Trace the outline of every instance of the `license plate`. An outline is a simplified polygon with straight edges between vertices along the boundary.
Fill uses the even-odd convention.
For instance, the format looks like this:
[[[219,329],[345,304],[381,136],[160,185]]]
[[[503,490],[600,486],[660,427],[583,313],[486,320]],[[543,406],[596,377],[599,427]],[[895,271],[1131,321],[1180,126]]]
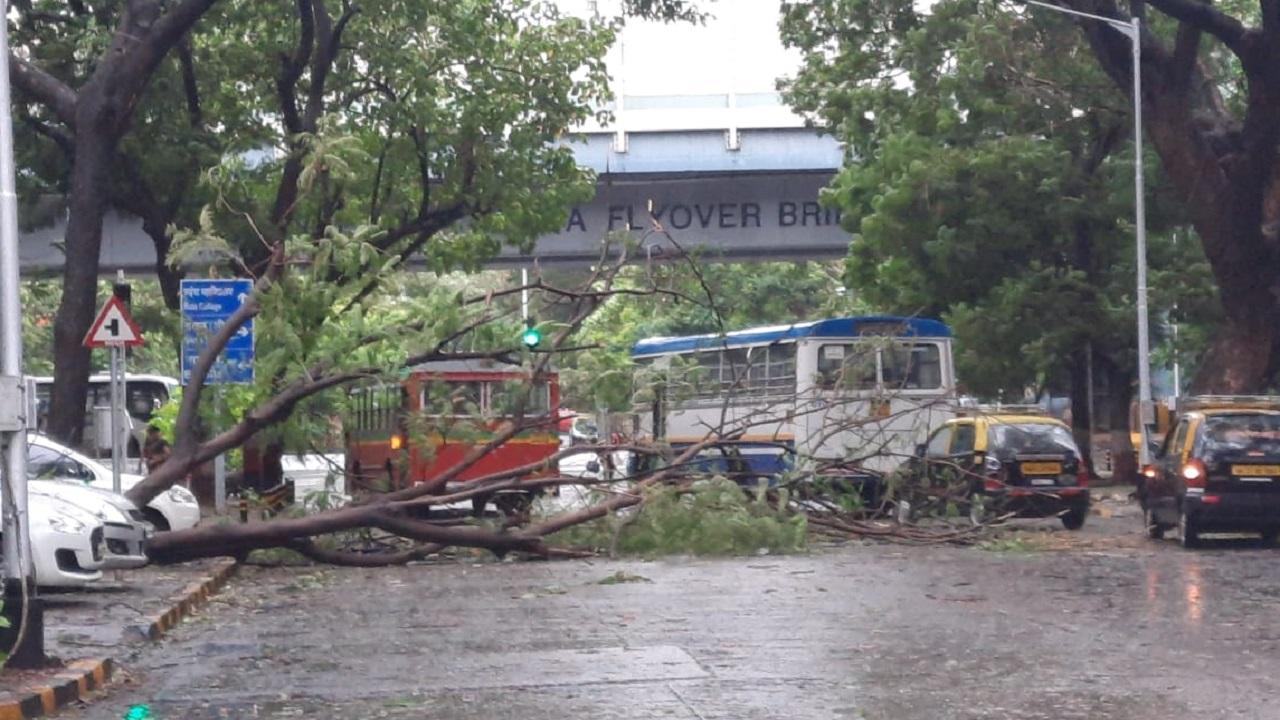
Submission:
[[[1023,475],[1056,475],[1061,473],[1062,469],[1061,463],[1053,462],[1025,462],[1020,465]]]
[[[1054,478],[1034,478],[1029,482],[1033,486],[1050,486],[1055,484]]]
[[[1264,477],[1280,475],[1280,465],[1232,465],[1231,469],[1231,473],[1236,476],[1243,477]]]

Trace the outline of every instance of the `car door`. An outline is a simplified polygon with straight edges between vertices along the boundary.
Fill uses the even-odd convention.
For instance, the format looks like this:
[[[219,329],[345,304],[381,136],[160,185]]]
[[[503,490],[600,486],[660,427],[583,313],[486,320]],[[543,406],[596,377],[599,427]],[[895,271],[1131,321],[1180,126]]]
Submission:
[[[926,444],[924,458],[926,479],[929,485],[938,485],[945,484],[951,467],[950,462],[950,449],[953,432],[953,425],[948,424],[937,430],[929,438]]]
[[[1176,522],[1178,513],[1177,493],[1180,482],[1179,473],[1186,446],[1190,439],[1191,417],[1183,417],[1169,432],[1153,464],[1156,469],[1155,477],[1147,481],[1147,502],[1158,522],[1165,523]]]
[[[975,449],[977,429],[973,422],[962,422],[954,425],[949,448],[950,461],[953,465],[953,475],[969,484],[973,484],[980,469],[975,467]]]

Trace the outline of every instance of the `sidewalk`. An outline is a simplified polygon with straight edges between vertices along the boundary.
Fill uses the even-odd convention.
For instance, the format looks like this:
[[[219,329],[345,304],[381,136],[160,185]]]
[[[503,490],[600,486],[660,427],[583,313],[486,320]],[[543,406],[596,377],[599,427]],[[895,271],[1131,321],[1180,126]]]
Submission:
[[[110,675],[114,659],[124,653],[128,645],[157,639],[225,583],[237,567],[227,560],[195,562],[173,567],[151,567],[122,572],[118,581],[111,571],[99,582],[82,589],[43,592],[46,654],[59,662],[40,670],[7,670],[0,674],[0,720],[37,717],[84,698],[88,692],[100,688]]]

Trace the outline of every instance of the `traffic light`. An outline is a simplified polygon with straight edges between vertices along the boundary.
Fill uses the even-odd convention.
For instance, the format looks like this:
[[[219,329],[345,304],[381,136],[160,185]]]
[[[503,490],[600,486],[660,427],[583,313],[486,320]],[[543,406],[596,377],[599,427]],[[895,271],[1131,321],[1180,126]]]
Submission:
[[[117,281],[113,286],[113,295],[119,299],[124,304],[126,311],[132,311],[131,302],[132,296],[131,289],[131,285],[127,283]]]
[[[131,299],[132,301],[132,292],[131,285],[124,281],[124,277],[123,272],[120,272],[114,284],[113,282],[112,294],[121,301],[126,311],[132,313]],[[126,358],[132,358],[134,347],[125,347],[124,352]]]
[[[528,318],[524,321],[526,326],[521,336],[521,340],[525,347],[531,350],[537,348],[541,342],[542,338],[541,332],[537,329],[532,318]]]
[[[131,706],[123,717],[123,720],[153,720],[154,717],[148,705],[143,704]]]

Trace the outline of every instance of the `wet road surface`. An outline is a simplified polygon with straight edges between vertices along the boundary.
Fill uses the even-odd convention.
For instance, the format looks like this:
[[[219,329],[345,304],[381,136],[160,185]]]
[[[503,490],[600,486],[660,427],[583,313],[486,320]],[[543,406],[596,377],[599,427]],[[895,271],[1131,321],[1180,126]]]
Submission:
[[[756,719],[771,718],[1149,720],[1168,718],[1277,718],[1280,687],[1280,552],[1246,541],[1219,543],[1196,553],[1140,538],[1135,518],[1091,519],[1085,533],[1067,534],[1046,521],[1026,525],[1033,541],[996,544],[1002,550],[865,545],[819,548],[807,556],[530,563],[453,563],[389,569],[249,568],[203,614],[121,663],[131,677],[87,708],[62,712],[59,717],[115,720],[132,703],[149,703],[157,718],[400,718],[548,720],[633,718]],[[1026,547],[1069,547],[1028,553]]]

